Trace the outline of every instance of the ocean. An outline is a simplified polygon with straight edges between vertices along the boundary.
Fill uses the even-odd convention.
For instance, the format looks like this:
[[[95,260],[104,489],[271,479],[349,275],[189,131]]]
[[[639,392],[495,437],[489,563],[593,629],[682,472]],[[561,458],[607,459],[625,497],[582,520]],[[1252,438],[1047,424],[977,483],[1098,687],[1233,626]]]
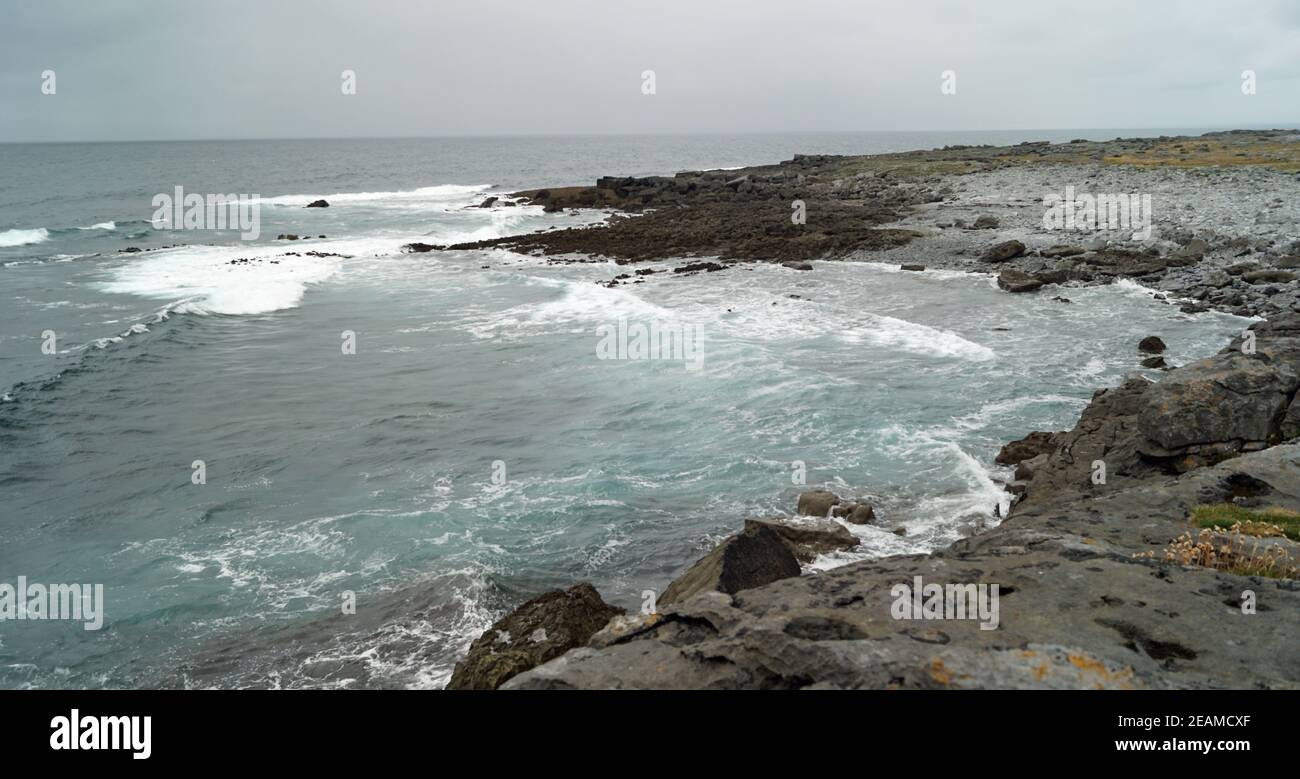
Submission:
[[[871,262],[821,263],[813,274],[760,263],[700,276],[653,274],[643,283],[608,289],[596,283],[628,270],[609,263],[565,264],[498,251],[401,253],[409,241],[443,244],[597,222],[604,213],[542,213],[540,208],[473,209],[484,198],[527,187],[591,183],[598,175],[639,175],[774,162],[799,153],[877,153],[935,146],[1201,132],[1170,129],[648,137],[531,137],[0,145],[0,582],[103,584],[104,624],[98,631],[60,620],[0,620],[0,687],[442,687],[467,644],[514,604],[546,590],[590,580],[608,601],[631,609],[749,517],[791,514],[799,491],[819,486],[874,504],[880,525],[856,527],[862,547],[814,562],[818,569],[885,554],[923,552],[951,542],[1006,502],[993,459],[1000,445],[1031,430],[1069,428],[1096,388],[1116,384],[1136,367],[1133,333],[1160,332],[1176,365],[1217,351],[1247,320],[1215,313],[1185,316],[1133,283],[1069,290],[1073,305],[999,292],[990,276],[941,271],[909,273]],[[236,230],[157,230],[151,199],[180,185],[188,192],[256,195],[261,237],[242,242]],[[622,324],[655,324],[700,335],[698,361],[601,359],[598,333]]]

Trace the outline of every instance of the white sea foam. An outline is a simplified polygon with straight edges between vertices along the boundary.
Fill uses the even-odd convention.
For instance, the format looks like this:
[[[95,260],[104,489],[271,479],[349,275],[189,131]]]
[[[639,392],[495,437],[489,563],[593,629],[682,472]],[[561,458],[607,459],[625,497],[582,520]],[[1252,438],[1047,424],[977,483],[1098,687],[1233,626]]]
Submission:
[[[995,359],[996,353],[990,348],[968,340],[955,333],[893,317],[881,315],[868,315],[870,323],[863,326],[847,328],[840,334],[841,338],[852,343],[866,341],[878,346],[938,356],[980,361]]]
[[[43,227],[33,229],[13,229],[0,232],[0,248],[13,247],[38,244],[47,241],[49,237],[49,231]]]
[[[470,196],[484,193],[489,189],[489,185],[441,185],[402,191],[355,192],[320,195],[298,194],[256,198],[250,202],[259,205],[271,205],[304,207],[315,200],[324,199],[332,206],[339,204],[369,204],[392,203],[400,204],[404,202],[420,201],[434,203],[452,203],[460,201],[470,202]]]
[[[106,222],[99,223],[86,227],[78,227],[77,229],[85,231],[98,230],[112,231],[116,230],[116,223],[112,221],[108,221]]]
[[[336,272],[340,264],[339,258],[329,257],[282,256],[288,249],[278,246],[192,246],[157,252],[117,267],[110,271],[112,279],[99,285],[106,292],[134,294],[149,298],[181,301],[173,309],[180,313],[257,314],[298,307],[308,286],[323,281]],[[233,266],[230,261],[237,258],[250,258],[261,261]],[[302,247],[295,246],[293,251],[303,251]]]
[[[546,302],[525,304],[490,314],[487,318],[474,318],[462,328],[479,338],[522,337],[544,332],[590,333],[595,344],[595,326],[616,321],[622,317],[663,323],[682,319],[681,312],[655,305],[628,291],[601,286],[588,280],[571,280],[524,276],[530,285],[556,288],[562,294]]]

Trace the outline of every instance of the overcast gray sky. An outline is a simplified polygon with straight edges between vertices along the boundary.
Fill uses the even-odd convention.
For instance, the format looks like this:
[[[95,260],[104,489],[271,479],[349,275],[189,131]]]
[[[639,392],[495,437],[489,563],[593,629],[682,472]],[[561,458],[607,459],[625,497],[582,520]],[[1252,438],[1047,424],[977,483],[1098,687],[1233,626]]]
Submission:
[[[762,132],[775,131],[1110,128],[1288,125],[1300,124],[1300,0],[1152,0],[944,2],[940,0],[735,0],[485,0],[222,0],[200,3],[169,0],[0,0],[0,141],[606,133]],[[956,95],[940,94],[940,73],[956,71]],[[342,95],[341,72],[356,71],[356,95]],[[1241,73],[1257,72],[1257,94],[1243,95]],[[41,73],[54,70],[56,94],[43,95]],[[655,95],[641,93],[644,70],[655,71]]]

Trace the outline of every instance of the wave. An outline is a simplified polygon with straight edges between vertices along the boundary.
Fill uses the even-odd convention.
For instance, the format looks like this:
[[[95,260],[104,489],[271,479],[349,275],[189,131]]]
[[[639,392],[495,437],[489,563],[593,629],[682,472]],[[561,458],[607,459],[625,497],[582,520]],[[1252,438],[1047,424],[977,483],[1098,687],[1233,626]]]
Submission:
[[[13,229],[0,232],[0,248],[15,247],[42,243],[49,239],[49,231],[43,227],[33,229]]]
[[[878,346],[936,356],[981,361],[996,359],[996,353],[990,348],[964,338],[956,333],[885,315],[867,315],[872,325],[844,330],[840,335],[843,340],[853,343],[865,340]]]
[[[88,231],[96,230],[113,231],[117,229],[116,223],[113,221],[108,221],[106,222],[99,223],[86,227],[78,227],[77,230]]]
[[[363,203],[417,201],[428,201],[452,203],[459,201],[468,201],[469,196],[486,192],[491,185],[442,185],[419,188],[414,190],[338,193],[327,195],[318,195],[296,194],[254,198],[251,202],[258,205],[291,206],[302,207],[318,199],[324,199],[332,205],[340,203]]]
[[[511,340],[551,332],[585,333],[591,335],[593,346],[597,338],[595,327],[604,324],[615,324],[621,318],[664,323],[682,320],[681,312],[659,306],[628,291],[601,286],[590,281],[550,278],[523,274],[512,278],[512,282],[523,281],[526,285],[555,289],[561,294],[546,301],[522,304],[483,316],[470,316],[460,328],[481,339],[507,338]]]

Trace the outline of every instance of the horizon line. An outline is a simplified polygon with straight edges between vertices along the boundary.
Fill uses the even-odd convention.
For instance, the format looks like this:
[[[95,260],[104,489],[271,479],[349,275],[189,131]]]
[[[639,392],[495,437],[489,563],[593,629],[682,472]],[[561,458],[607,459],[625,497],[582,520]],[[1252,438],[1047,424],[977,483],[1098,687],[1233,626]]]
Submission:
[[[1281,130],[1300,129],[1300,120],[1290,122],[1272,123],[1253,123],[1242,125],[1223,124],[1147,126],[1055,127],[868,130],[847,129],[837,130],[779,130],[648,132],[572,133],[564,132],[398,135],[225,137],[114,139],[21,140],[0,140],[0,145],[115,144],[150,143],[204,143],[282,141],[340,141],[529,138],[612,138],[722,136],[896,134],[945,133],[1065,132],[1188,130]]]

